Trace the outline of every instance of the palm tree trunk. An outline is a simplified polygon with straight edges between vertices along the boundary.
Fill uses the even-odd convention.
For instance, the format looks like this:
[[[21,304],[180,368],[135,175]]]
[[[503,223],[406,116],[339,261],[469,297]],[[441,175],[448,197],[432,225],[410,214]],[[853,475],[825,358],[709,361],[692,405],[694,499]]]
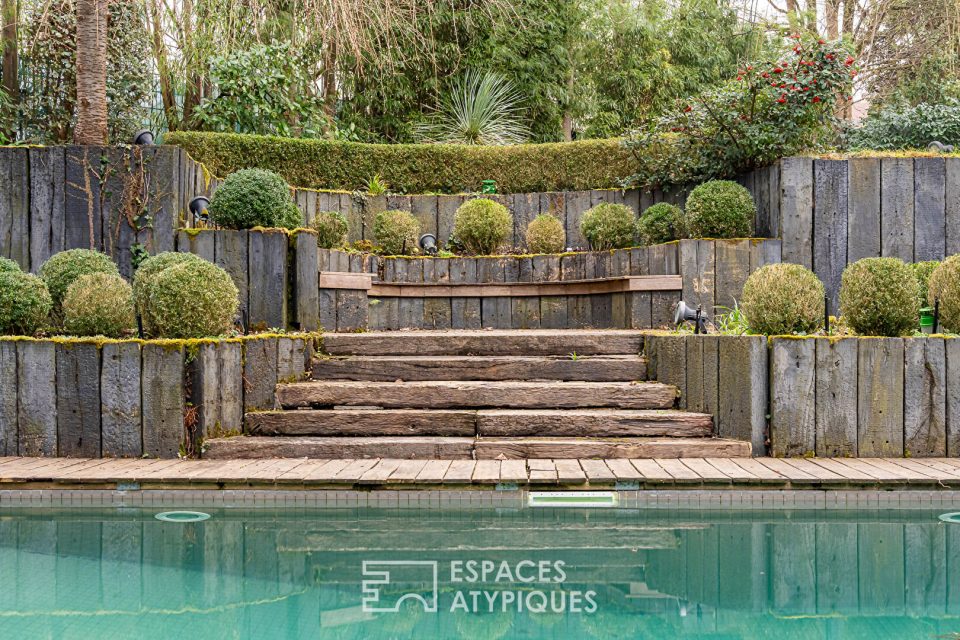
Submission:
[[[106,144],[108,139],[108,129],[106,89],[107,49],[107,33],[108,13],[107,0],[76,0],[77,25],[76,70],[77,98],[77,122],[74,134],[75,144]]]
[[[9,139],[13,138],[16,132],[17,112],[20,101],[18,75],[18,0],[3,0],[0,4],[0,20],[2,20],[2,88],[6,95],[10,105],[13,105],[13,113],[3,115],[9,115],[9,120],[5,119],[0,125],[3,129],[2,133]]]

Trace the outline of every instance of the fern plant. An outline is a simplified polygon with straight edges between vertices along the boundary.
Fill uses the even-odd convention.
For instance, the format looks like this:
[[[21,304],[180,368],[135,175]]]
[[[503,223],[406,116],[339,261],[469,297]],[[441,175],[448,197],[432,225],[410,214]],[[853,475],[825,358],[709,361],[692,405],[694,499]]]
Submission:
[[[522,123],[521,95],[510,81],[496,73],[468,70],[455,82],[445,103],[415,130],[417,138],[422,142],[479,145],[503,145],[524,143],[529,137],[529,129]]]

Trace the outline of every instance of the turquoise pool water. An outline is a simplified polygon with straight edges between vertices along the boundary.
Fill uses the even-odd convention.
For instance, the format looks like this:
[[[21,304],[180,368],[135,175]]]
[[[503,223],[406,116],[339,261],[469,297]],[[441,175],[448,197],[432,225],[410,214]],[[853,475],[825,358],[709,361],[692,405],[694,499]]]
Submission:
[[[217,638],[269,640],[277,638],[397,639],[469,638],[474,640],[569,638],[857,639],[934,638],[960,632],[960,525],[944,524],[931,512],[715,512],[706,514],[653,511],[552,509],[496,510],[212,511],[210,520],[191,524],[155,520],[156,510],[0,511],[0,638]]]

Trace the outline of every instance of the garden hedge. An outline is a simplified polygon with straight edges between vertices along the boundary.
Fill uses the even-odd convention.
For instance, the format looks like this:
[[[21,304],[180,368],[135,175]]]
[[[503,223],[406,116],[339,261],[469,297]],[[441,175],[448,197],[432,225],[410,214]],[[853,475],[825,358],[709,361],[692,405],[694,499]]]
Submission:
[[[500,193],[518,193],[615,188],[620,186],[619,179],[638,173],[638,165],[632,154],[615,139],[505,146],[474,146],[431,144],[372,144],[309,139],[293,139],[269,136],[199,132],[170,132],[165,137],[166,143],[180,146],[217,176],[225,176],[242,168],[257,167],[275,171],[296,187],[351,191],[363,188],[368,180],[379,173],[395,193],[454,193],[479,191],[483,180],[494,179]]]

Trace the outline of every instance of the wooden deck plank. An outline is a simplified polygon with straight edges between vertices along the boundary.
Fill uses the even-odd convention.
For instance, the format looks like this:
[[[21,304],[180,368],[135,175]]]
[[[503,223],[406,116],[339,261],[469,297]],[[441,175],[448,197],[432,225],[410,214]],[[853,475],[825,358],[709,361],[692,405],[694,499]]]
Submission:
[[[877,481],[874,477],[840,463],[836,459],[828,458],[811,458],[810,462],[849,480],[861,482],[867,481],[871,483]]]
[[[416,477],[417,483],[441,483],[450,465],[451,460],[428,460]]]
[[[366,472],[375,466],[378,461],[377,458],[362,459],[352,460],[344,467],[337,472],[332,479],[332,482],[337,483],[352,484],[359,480]]]
[[[672,482],[674,479],[672,475],[666,471],[654,459],[631,459],[630,462],[639,473],[645,481],[662,482]]]
[[[702,482],[703,478],[699,474],[684,464],[678,459],[657,459],[656,462],[668,473],[672,476],[675,482],[680,483],[697,483]]]
[[[907,480],[901,475],[896,473],[892,474],[885,470],[864,463],[862,459],[848,458],[836,459],[839,464],[859,471],[874,478],[875,481],[887,483],[902,484]]]
[[[798,458],[784,458],[784,463],[812,476],[822,482],[832,483],[841,482],[846,482],[846,478],[842,475],[815,464],[806,459]]]
[[[472,480],[474,468],[477,462],[473,460],[453,460],[447,470],[443,478],[443,484],[470,484]]]
[[[303,476],[303,481],[306,482],[318,483],[331,481],[336,475],[340,471],[350,463],[351,460],[335,459],[326,460],[322,466],[313,468]]]
[[[529,471],[529,482],[532,484],[557,483],[557,472],[555,462],[550,459],[528,459],[527,464]]]
[[[361,475],[358,480],[358,484],[380,484],[384,483],[403,461],[399,459],[380,459],[375,461],[375,464]]]
[[[580,461],[580,465],[591,483],[615,482],[617,478],[615,473],[607,466],[604,460],[585,459]]]
[[[903,465],[899,459],[896,462],[872,458],[863,458],[862,462],[875,467],[887,473],[893,474],[897,474],[909,483],[927,483],[936,482],[937,478],[933,472],[922,472]]]
[[[501,481],[506,483],[511,482],[522,483],[526,483],[528,479],[526,461],[522,460],[503,460],[501,463],[500,475],[501,473]]]
[[[774,458],[755,458],[758,463],[788,479],[792,482],[806,483],[819,482],[817,477],[786,464],[783,460]]]
[[[484,484],[495,484],[500,482],[500,460],[477,460],[474,469],[472,479],[473,483]]]
[[[731,481],[739,483],[744,482],[756,482],[760,480],[753,474],[737,465],[733,459],[721,458],[706,458],[705,461],[719,472],[728,477]]]
[[[249,480],[263,480],[271,482],[275,482],[277,478],[287,472],[292,471],[306,462],[306,458],[298,459],[292,459],[288,458],[279,461],[275,464],[268,467],[262,468],[246,477]]]
[[[911,460],[916,464],[928,467],[938,473],[938,477],[942,477],[952,479],[960,479],[960,468],[949,464],[944,463],[942,459],[924,458]]]
[[[698,476],[703,482],[720,482],[725,483],[730,481],[730,477],[714,465],[711,464],[702,458],[686,458],[680,459],[680,463],[685,466]]]
[[[558,483],[585,483],[588,478],[577,459],[555,459],[554,462],[556,466]]]
[[[420,459],[422,460],[404,460],[388,478],[388,483],[412,483],[416,481],[419,475],[429,461]]]
[[[955,484],[960,482],[960,470],[952,469],[945,471],[923,463],[923,458],[905,459],[896,461],[898,465],[916,472],[922,473],[930,477],[940,484]]]
[[[642,474],[626,459],[613,459],[605,461],[607,466],[614,474],[618,481],[632,482],[643,478]]]
[[[765,466],[760,464],[755,458],[738,458],[730,460],[736,465],[752,475],[762,484],[777,484],[785,482],[788,479],[780,473]]]

